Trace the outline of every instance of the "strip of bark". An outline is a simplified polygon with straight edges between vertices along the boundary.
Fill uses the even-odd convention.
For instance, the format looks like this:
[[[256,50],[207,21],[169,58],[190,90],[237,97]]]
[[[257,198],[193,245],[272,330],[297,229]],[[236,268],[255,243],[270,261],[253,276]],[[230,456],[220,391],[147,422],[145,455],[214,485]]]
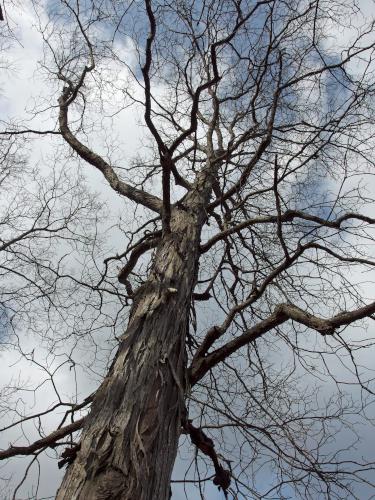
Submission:
[[[211,458],[215,469],[215,475],[212,482],[224,491],[223,492],[227,498],[227,489],[229,488],[231,481],[231,474],[229,470],[223,468],[219,461],[215,449],[214,441],[206,435],[201,428],[194,427],[190,420],[187,420],[183,426],[184,431],[189,434],[192,442],[202,453]]]

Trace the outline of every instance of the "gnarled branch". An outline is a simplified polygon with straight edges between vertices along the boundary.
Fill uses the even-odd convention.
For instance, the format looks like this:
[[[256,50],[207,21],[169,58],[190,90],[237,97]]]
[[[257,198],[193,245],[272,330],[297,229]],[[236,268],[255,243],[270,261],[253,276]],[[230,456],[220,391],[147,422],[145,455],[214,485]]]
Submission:
[[[162,212],[162,201],[157,197],[145,191],[136,188],[120,180],[112,167],[99,155],[95,153],[77,139],[71,131],[68,125],[68,105],[63,93],[59,100],[60,107],[59,120],[61,134],[66,141],[80,157],[100,171],[113,189],[120,194],[135,202],[140,204],[158,213]]]
[[[281,304],[276,307],[274,312],[267,318],[248,330],[244,333],[206,356],[196,357],[193,361],[190,368],[190,381],[193,386],[199,380],[213,367],[243,346],[249,343],[253,342],[264,334],[289,320],[292,320],[304,325],[318,332],[322,335],[333,335],[339,327],[348,325],[356,321],[370,316],[375,313],[375,301],[365,306],[351,311],[346,311],[327,319],[324,319],[309,313],[292,304]]]

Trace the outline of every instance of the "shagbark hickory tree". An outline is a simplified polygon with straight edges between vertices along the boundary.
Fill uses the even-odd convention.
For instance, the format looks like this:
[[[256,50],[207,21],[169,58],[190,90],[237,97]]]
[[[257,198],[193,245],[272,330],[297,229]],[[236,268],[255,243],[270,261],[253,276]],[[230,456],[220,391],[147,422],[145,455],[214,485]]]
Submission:
[[[50,100],[36,101],[32,117],[49,119],[49,130],[16,121],[2,122],[3,183],[21,167],[27,174],[27,161],[12,149],[19,142],[48,146],[42,168],[55,172],[49,183],[29,192],[27,218],[17,211],[3,212],[1,243],[2,310],[4,317],[4,348],[18,349],[24,360],[41,368],[54,391],[54,401],[33,409],[21,404],[18,384],[8,384],[2,392],[3,435],[23,429],[25,435],[0,451],[2,461],[29,455],[31,460],[13,496],[17,498],[27,477],[54,452],[65,472],[56,499],[169,499],[184,483],[188,498],[209,498],[214,484],[226,498],[363,498],[373,494],[375,462],[362,438],[371,432],[373,392],[370,356],[374,336],[364,328],[375,312],[370,272],[374,268],[371,181],[374,170],[374,50],[373,19],[353,1],[207,0],[84,1],[63,0],[52,2],[32,2],[32,12],[45,49],[39,72],[45,76]],[[57,388],[56,375],[63,365],[83,377],[90,373],[101,379],[91,395],[81,399]],[[124,203],[121,218],[114,222],[114,212],[103,217],[104,209],[83,184],[97,170],[111,189],[106,188],[107,204]],[[129,137],[118,127],[116,138],[107,124],[139,113],[144,145],[129,159]],[[101,232],[115,228],[121,233],[126,249],[106,240],[100,242]],[[179,444],[190,459],[183,476],[181,460],[172,477]],[[27,351],[21,343],[34,334],[40,342]],[[10,12],[4,11],[9,33],[16,34]],[[46,384],[33,386],[34,395]]]

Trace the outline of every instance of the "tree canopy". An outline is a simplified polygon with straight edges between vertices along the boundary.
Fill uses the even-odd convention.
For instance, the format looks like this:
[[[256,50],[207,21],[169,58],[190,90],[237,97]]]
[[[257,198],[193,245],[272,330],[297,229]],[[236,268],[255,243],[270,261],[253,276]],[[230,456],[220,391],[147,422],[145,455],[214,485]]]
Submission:
[[[53,467],[67,473],[57,498],[68,498],[83,469],[89,483],[77,499],[97,492],[98,498],[152,498],[143,483],[154,488],[160,472],[160,499],[167,498],[178,438],[180,450],[171,480],[173,498],[212,498],[218,487],[224,497],[237,499],[306,498],[367,498],[374,494],[375,457],[369,441],[374,419],[373,396],[374,243],[375,49],[373,2],[343,1],[246,0],[36,1],[7,3],[3,9],[0,64],[10,81],[16,82],[13,64],[23,78],[27,73],[26,39],[22,29],[28,19],[38,65],[27,89],[26,111],[1,96],[0,165],[0,314],[2,357],[0,401],[2,478],[5,498],[40,498],[55,494],[58,486],[44,474]],[[11,90],[11,84],[4,82],[4,95]]]

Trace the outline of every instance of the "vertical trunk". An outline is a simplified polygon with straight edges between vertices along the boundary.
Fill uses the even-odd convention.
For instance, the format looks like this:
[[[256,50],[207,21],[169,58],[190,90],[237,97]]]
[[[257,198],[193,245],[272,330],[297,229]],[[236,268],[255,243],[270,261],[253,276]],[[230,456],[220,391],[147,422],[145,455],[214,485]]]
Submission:
[[[190,203],[187,208],[172,210],[171,232],[164,235],[158,248],[149,278],[136,295],[128,327],[110,371],[95,395],[93,405],[84,427],[81,442],[81,448],[73,464],[69,466],[56,498],[60,500],[84,499],[89,500],[167,500],[170,495],[170,478],[177,450],[184,400],[185,376],[185,337],[192,290],[195,282],[200,233],[204,217],[204,210],[201,202],[202,194],[195,193],[195,201],[200,207],[192,208],[194,197],[189,195]]]

